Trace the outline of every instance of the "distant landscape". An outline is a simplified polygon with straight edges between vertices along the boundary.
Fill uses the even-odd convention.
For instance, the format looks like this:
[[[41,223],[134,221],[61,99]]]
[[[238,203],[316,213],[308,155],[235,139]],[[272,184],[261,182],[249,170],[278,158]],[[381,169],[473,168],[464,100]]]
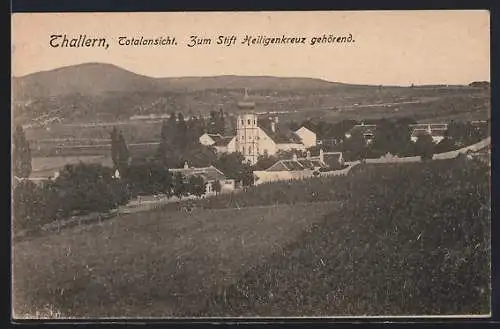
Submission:
[[[300,122],[306,119],[331,122],[339,122],[343,120],[365,120],[385,118],[411,118],[421,122],[437,122],[485,120],[490,117],[490,91],[488,83],[474,82],[465,86],[430,85],[405,87],[391,86],[355,85],[310,78],[290,78],[266,76],[224,76],[168,78],[154,78],[136,74],[111,64],[87,63],[13,78],[13,123],[23,125],[35,157],[60,156],[87,156],[93,159],[97,156],[109,156],[109,134],[113,126],[117,126],[123,133],[132,151],[148,152],[157,147],[162,119],[173,112],[182,112],[186,118],[193,116],[208,117],[211,111],[222,110],[230,116],[238,113],[237,102],[242,100],[244,89],[248,87],[250,98],[257,104],[256,111],[261,114],[271,113],[278,116],[283,124],[291,121]],[[104,163],[110,162],[108,158],[103,158]]]
[[[489,115],[489,88],[465,86],[448,86],[444,85],[407,87],[355,85],[310,78],[291,78],[264,76],[225,76],[169,78],[155,78],[139,75],[110,64],[88,63],[13,78],[14,118],[16,123],[27,124],[43,117],[46,121],[52,117],[65,122],[94,122],[127,120],[134,115],[164,114],[181,111],[186,115],[206,115],[212,110],[221,108],[230,114],[237,111],[236,102],[242,98],[244,88],[248,88],[260,111],[282,111],[295,116],[307,117],[322,116],[334,120],[363,115],[372,116],[416,116],[421,119],[449,116],[474,116],[483,118]]]

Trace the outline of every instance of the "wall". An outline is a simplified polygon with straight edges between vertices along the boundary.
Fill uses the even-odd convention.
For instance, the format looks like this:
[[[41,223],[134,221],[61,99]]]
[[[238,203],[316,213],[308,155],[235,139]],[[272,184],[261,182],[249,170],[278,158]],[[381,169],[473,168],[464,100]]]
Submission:
[[[462,153],[463,154],[469,151],[470,151],[474,152],[483,148],[491,144],[491,137],[489,137],[477,143],[460,149],[459,150],[451,151],[433,155],[433,159],[439,160],[440,159],[449,159],[457,157],[458,155]]]
[[[414,162],[418,162],[422,161],[420,156],[406,157],[388,156],[387,155],[379,158],[371,159],[365,159],[366,164],[367,163],[403,163]]]
[[[275,155],[277,151],[276,143],[260,128],[258,128],[258,133],[259,137],[258,144],[259,148],[259,152],[262,156],[264,153],[266,149],[268,154],[269,155]]]
[[[293,180],[313,177],[313,170],[303,170],[301,171],[279,171],[275,172],[259,171],[254,171],[254,175],[258,178],[255,185],[259,185],[264,183],[275,182],[273,181]]]
[[[230,153],[236,152],[236,141],[235,143],[236,137],[232,137],[234,138],[228,143],[226,150],[229,154]]]
[[[290,151],[295,149],[298,150],[305,151],[306,149],[306,148],[303,144],[291,143],[280,143],[275,145],[278,150],[286,151]]]

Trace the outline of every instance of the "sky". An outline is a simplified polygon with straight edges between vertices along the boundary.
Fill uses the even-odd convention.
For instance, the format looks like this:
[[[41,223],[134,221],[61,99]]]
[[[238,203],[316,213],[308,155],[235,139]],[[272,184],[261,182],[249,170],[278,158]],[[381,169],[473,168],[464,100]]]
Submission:
[[[432,84],[467,84],[473,81],[490,80],[490,23],[489,12],[484,10],[468,11],[376,11],[284,12],[218,12],[136,13],[15,13],[12,18],[12,75],[17,76],[82,63],[95,62],[110,63],[139,74],[155,77],[207,76],[220,75],[266,75],[290,77],[310,77],[345,83],[389,85]],[[66,34],[69,38],[81,36],[106,38],[109,48],[55,48],[50,46],[50,37],[54,34]],[[306,44],[291,45],[249,46],[240,43],[246,35],[274,37],[307,37]],[[147,38],[176,37],[177,46],[119,46],[119,37],[141,37]],[[350,43],[330,43],[310,45],[311,37],[334,36],[350,36],[355,40]],[[211,45],[187,47],[191,35],[214,39]],[[215,45],[218,35],[236,36],[237,44],[229,46]]]

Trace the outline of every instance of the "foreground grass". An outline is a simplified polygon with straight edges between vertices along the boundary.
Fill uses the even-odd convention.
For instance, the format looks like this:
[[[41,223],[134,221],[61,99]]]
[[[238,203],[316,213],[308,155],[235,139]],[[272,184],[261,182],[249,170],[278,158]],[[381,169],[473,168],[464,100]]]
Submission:
[[[358,166],[349,176],[261,186],[233,196],[220,196],[212,200],[231,200],[213,208],[232,206],[235,199],[247,201],[246,205],[277,203],[277,206],[199,210],[191,215],[165,211],[132,214],[118,219],[20,243],[14,245],[14,309],[16,315],[34,315],[37,310],[46,309],[66,317],[270,316],[401,315],[488,314],[490,298],[490,182],[487,168],[479,162],[454,159],[426,163]],[[338,200],[333,202],[311,202],[322,200]]]
[[[490,310],[490,249],[489,176],[485,167],[477,163],[457,159],[455,160],[399,166],[361,168],[357,174],[369,179],[355,191],[355,196],[327,216],[280,253],[276,254],[265,263],[249,271],[223,294],[214,293],[205,299],[205,307],[194,315],[201,316],[298,316],[409,315],[425,315],[488,314]]]
[[[56,314],[60,317],[117,317],[172,316],[195,312],[204,305],[199,302],[211,292],[222,291],[255,265],[265,262],[266,257],[273,253],[280,253],[282,246],[292,241],[314,222],[336,207],[336,203],[325,203],[256,207],[238,210],[234,209],[212,210],[189,214],[175,213],[148,212],[132,214],[103,223],[65,230],[61,233],[17,243],[13,247],[14,282],[13,299],[15,316],[25,318],[36,317],[40,310],[50,309],[49,315]]]

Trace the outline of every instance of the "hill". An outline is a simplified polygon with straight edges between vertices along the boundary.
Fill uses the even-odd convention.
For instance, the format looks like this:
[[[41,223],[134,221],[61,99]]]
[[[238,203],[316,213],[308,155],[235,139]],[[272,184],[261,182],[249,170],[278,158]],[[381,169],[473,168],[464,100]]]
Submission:
[[[318,117],[322,120],[367,119],[378,117],[410,116],[416,119],[443,117],[468,118],[470,113],[479,118],[488,117],[490,89],[467,86],[430,85],[410,87],[357,85],[326,81],[321,79],[265,76],[247,76],[229,75],[206,77],[155,78],[137,74],[111,64],[95,63],[85,63],[13,78],[13,118],[15,124],[45,125],[56,122],[114,122],[118,120],[128,120],[131,116],[164,115],[170,112],[182,112],[186,115],[208,115],[211,110],[223,109],[227,114],[239,111],[236,105],[241,98],[245,87],[250,89],[250,97],[257,103],[257,111],[286,113],[287,120],[301,121],[305,118]]]
[[[249,88],[255,90],[275,89],[279,90],[308,89],[328,89],[342,84],[311,78],[290,78],[266,76],[237,76],[233,75],[205,77],[155,78],[137,74],[111,64],[97,63],[85,63],[31,74],[13,79],[13,89],[15,93],[15,100],[38,97],[62,96],[70,94],[91,95],[100,95],[117,92],[136,92],[193,91],[211,89],[236,89]]]

